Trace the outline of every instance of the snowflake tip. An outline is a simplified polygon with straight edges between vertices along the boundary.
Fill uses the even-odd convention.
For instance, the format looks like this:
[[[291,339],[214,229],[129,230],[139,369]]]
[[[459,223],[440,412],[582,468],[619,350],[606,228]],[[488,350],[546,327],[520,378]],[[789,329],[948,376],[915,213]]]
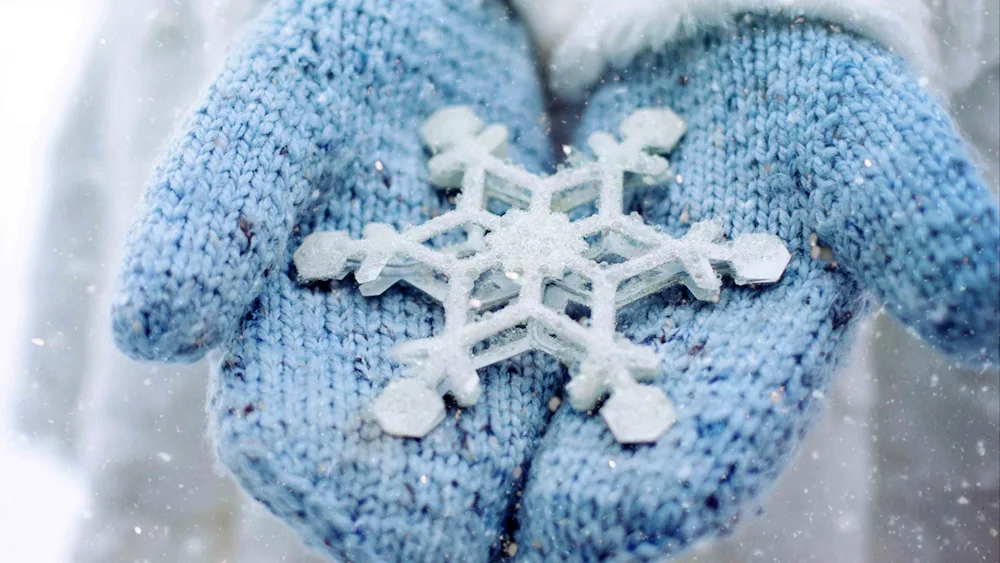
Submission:
[[[429,182],[433,185],[440,188],[461,188],[465,171],[471,163],[479,162],[482,154],[489,154],[503,159],[507,153],[508,130],[504,125],[491,124],[476,135],[463,138],[460,143],[453,146],[437,145],[444,148],[428,161],[429,177]],[[434,146],[429,147],[435,150]]]
[[[633,113],[620,124],[619,130],[622,137],[628,142],[640,144],[647,150],[654,153],[667,153],[674,147],[686,131],[686,123],[672,111],[666,108],[649,108],[639,110]]]
[[[378,423],[384,431],[395,436],[419,438],[425,436],[443,420],[445,415],[445,405],[440,395],[419,378],[406,378],[392,381],[373,404],[372,410]]]
[[[469,106],[457,106],[442,109],[434,113],[425,123],[421,130],[421,136],[424,144],[434,152],[440,152],[457,145],[474,136],[483,130],[484,125],[482,121]]]
[[[730,261],[734,281],[740,285],[760,283],[773,283],[780,279],[790,260],[791,256],[779,237],[771,234],[761,233],[753,233],[740,236],[733,243],[732,247],[733,255]]]
[[[664,392],[659,388],[646,385],[631,385],[615,391],[601,409],[600,413],[618,442],[625,444],[654,442],[675,423],[676,416],[671,403]]]
[[[351,238],[345,232],[318,232],[308,236],[293,255],[293,262],[296,268],[298,280],[304,283],[317,281],[343,278],[348,272],[347,261],[350,257],[348,249],[351,245]]]

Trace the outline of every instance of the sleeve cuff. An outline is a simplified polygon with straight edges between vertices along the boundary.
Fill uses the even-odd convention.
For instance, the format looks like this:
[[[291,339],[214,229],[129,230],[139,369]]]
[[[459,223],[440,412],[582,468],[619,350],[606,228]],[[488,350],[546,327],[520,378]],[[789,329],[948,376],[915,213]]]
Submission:
[[[549,73],[553,93],[565,99],[579,99],[611,67],[623,67],[642,51],[660,49],[670,42],[715,28],[725,28],[741,16],[751,13],[796,18],[800,16],[821,20],[880,42],[888,51],[898,53],[907,59],[918,75],[926,77],[929,84],[936,81],[937,42],[931,24],[931,13],[922,0],[592,0],[586,8],[566,26],[561,38],[552,45]],[[520,10],[531,27],[532,10]],[[533,3],[523,0],[521,4]]]

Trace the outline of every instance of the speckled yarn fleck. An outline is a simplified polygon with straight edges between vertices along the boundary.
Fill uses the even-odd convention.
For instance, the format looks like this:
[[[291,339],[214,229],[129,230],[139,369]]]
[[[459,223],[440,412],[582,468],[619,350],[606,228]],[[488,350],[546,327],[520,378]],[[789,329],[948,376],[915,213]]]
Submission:
[[[716,35],[675,45],[668,52],[640,57],[626,69],[611,74],[589,100],[577,138],[612,127],[636,108],[666,104],[688,120],[689,132],[670,160],[681,184],[642,193],[634,203],[647,220],[680,235],[692,221],[714,217],[724,219],[728,235],[763,230],[779,234],[795,255],[781,284],[760,289],[726,288],[718,305],[693,302],[681,291],[667,292],[624,313],[621,320],[630,339],[656,347],[663,359],[662,387],[678,405],[678,423],[653,447],[622,448],[599,421],[562,408],[553,419],[533,463],[519,516],[519,553],[525,561],[657,560],[704,536],[726,533],[778,475],[825,394],[833,367],[849,346],[849,333],[870,292],[893,314],[948,351],[969,359],[996,358],[999,311],[998,213],[945,113],[921,88],[903,62],[871,43],[821,25],[760,17]],[[810,233],[832,249],[837,269],[810,258]]]
[[[678,551],[699,537],[725,532],[778,474],[815,410],[870,289],[894,314],[946,349],[968,358],[997,356],[998,213],[976,176],[948,120],[902,63],[868,42],[814,24],[763,19],[643,57],[605,81],[586,106],[579,140],[595,129],[615,130],[620,120],[638,107],[668,105],[689,121],[689,132],[672,157],[680,185],[644,190],[634,202],[647,219],[681,235],[691,220],[722,218],[730,234],[762,230],[779,234],[796,255],[782,283],[766,288],[727,287],[719,304],[697,303],[676,289],[632,306],[621,315],[622,329],[632,340],[654,346],[663,358],[662,385],[677,405],[679,421],[656,445],[623,447],[614,440],[603,421],[563,406],[551,417],[546,405],[566,381],[562,369],[534,354],[484,370],[484,395],[472,409],[451,409],[445,422],[422,441],[384,435],[366,409],[388,382],[401,374],[386,352],[397,342],[430,335],[441,323],[441,313],[415,291],[397,287],[378,298],[363,298],[352,284],[304,287],[293,282],[289,252],[313,229],[359,231],[366,222],[418,223],[443,205],[426,185],[426,164],[417,133],[420,122],[445,104],[470,103],[485,119],[514,127],[514,159],[538,170],[546,153],[539,96],[525,39],[494,3],[482,8],[464,0],[423,2],[282,0],[234,56],[157,171],[141,218],[132,233],[113,318],[121,348],[137,357],[185,360],[222,344],[210,406],[213,435],[220,457],[247,489],[321,551],[351,561],[482,561],[500,556],[503,533],[517,533],[517,558],[528,561],[653,560]],[[808,258],[810,233],[832,249],[838,268]]]

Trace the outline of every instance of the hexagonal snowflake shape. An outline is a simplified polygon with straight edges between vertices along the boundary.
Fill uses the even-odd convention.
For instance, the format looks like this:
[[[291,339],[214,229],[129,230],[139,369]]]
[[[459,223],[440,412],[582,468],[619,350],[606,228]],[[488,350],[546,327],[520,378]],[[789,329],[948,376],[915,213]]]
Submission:
[[[412,376],[391,382],[372,406],[377,421],[388,434],[421,438],[444,419],[443,393],[451,395],[461,406],[472,407],[482,393],[477,370],[529,350],[542,350],[571,367],[572,378],[566,388],[572,407],[583,412],[592,409],[603,396],[611,395],[599,411],[619,443],[655,442],[675,421],[674,408],[661,388],[640,383],[659,375],[659,360],[651,349],[637,346],[616,334],[617,310],[627,304],[675,284],[685,284],[697,299],[717,301],[721,287],[720,274],[729,274],[739,285],[777,282],[791,256],[774,234],[748,234],[731,241],[723,240],[721,222],[697,222],[683,238],[677,240],[622,212],[624,189],[635,184],[665,184],[669,179],[669,164],[659,153],[668,152],[684,133],[684,123],[667,109],[644,109],[621,124],[622,142],[607,133],[596,133],[588,140],[595,159],[576,156],[569,166],[548,177],[535,176],[505,161],[507,129],[498,125],[485,126],[468,108],[449,108],[434,115],[422,131],[425,142],[436,153],[429,163],[431,182],[440,188],[461,188],[457,209],[401,232],[381,223],[365,226],[363,240],[352,240],[342,233],[313,233],[293,256],[301,282],[342,278],[352,270],[365,295],[377,295],[402,280],[442,302],[446,319],[444,331],[430,338],[402,343],[395,350],[395,359],[409,366]],[[458,228],[466,230],[465,242],[440,249],[426,242]],[[566,212],[590,203],[597,213],[571,222]],[[513,207],[501,217],[485,210],[491,198]],[[574,318],[569,309],[574,304],[590,310],[586,319]]]

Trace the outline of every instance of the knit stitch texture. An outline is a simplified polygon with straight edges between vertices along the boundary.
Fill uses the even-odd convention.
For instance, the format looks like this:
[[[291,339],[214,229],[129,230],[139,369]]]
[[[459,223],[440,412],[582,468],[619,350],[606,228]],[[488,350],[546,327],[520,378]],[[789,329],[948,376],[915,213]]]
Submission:
[[[213,436],[221,459],[248,490],[315,546],[334,557],[356,561],[482,561],[499,556],[512,532],[525,561],[654,560],[679,551],[700,537],[726,532],[779,474],[821,400],[870,290],[899,318],[942,347],[970,359],[996,356],[999,216],[944,112],[922,91],[904,63],[867,41],[809,22],[751,18],[727,32],[678,43],[609,76],[588,102],[578,139],[597,129],[612,130],[637,107],[669,106],[688,121],[689,131],[671,157],[678,183],[643,191],[633,201],[636,210],[677,237],[698,219],[721,218],[729,235],[765,230],[779,235],[794,254],[784,279],[773,287],[727,288],[718,304],[699,304],[677,288],[637,303],[622,311],[619,328],[637,343],[653,346],[664,360],[660,384],[677,406],[678,422],[653,446],[621,446],[600,419],[561,406],[553,416],[546,405],[565,383],[565,372],[537,353],[484,369],[481,401],[467,410],[452,408],[442,424],[422,440],[398,439],[382,433],[367,409],[388,382],[403,375],[386,353],[396,342],[430,336],[442,323],[440,311],[417,291],[396,287],[377,298],[363,298],[351,282],[300,287],[290,266],[291,251],[313,230],[347,230],[356,238],[367,222],[419,223],[446,205],[428,186],[417,126],[443,105],[470,104],[488,121],[509,124],[514,134],[513,159],[536,170],[543,168],[546,142],[539,123],[541,104],[524,36],[492,3],[481,9],[466,2],[279,1],[231,60],[158,169],[142,216],[131,233],[114,320],[119,346],[136,357],[184,360],[222,343],[210,406]],[[832,250],[837,266],[809,257],[811,233]]]

